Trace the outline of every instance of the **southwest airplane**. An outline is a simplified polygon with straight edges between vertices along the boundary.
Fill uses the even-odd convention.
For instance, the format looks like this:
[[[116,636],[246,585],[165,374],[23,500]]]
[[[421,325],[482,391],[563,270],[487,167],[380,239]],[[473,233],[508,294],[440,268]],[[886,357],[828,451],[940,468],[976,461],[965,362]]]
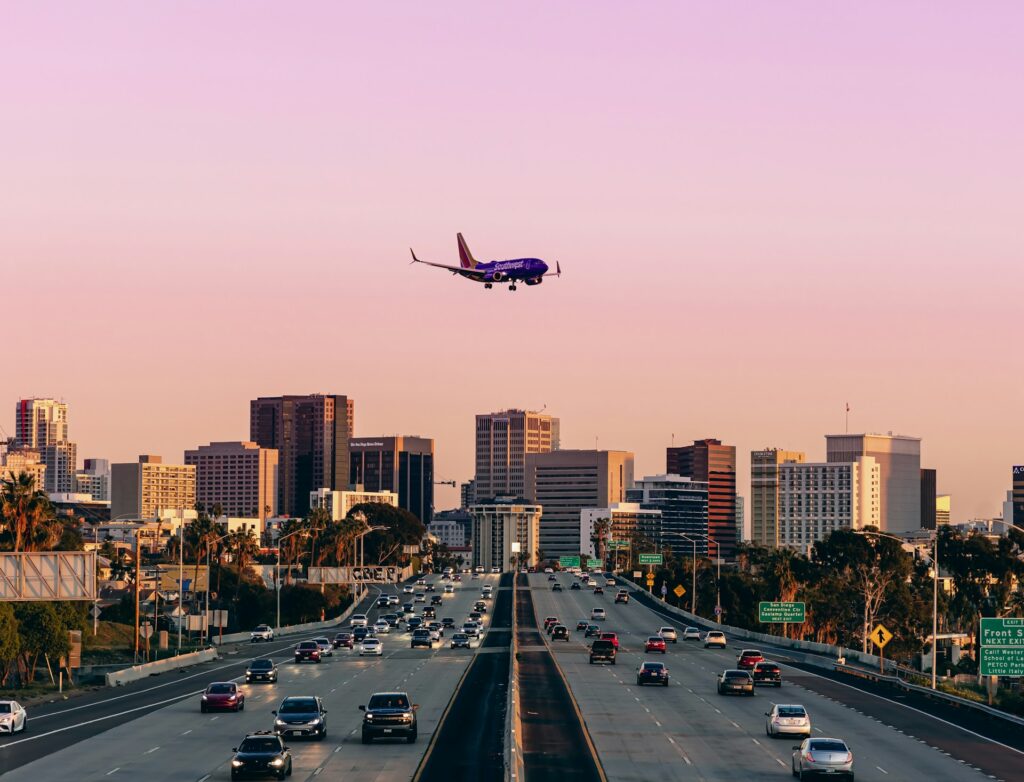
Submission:
[[[529,286],[541,284],[544,276],[549,270],[549,266],[542,260],[535,258],[525,258],[499,261],[479,262],[474,259],[461,233],[457,237],[460,260],[460,267],[419,260],[410,247],[414,263],[421,263],[448,270],[452,273],[483,284],[486,289],[491,289],[494,283],[508,282],[510,291],[516,291],[516,281],[523,281]],[[556,261],[556,271],[554,276],[561,276],[560,266]]]

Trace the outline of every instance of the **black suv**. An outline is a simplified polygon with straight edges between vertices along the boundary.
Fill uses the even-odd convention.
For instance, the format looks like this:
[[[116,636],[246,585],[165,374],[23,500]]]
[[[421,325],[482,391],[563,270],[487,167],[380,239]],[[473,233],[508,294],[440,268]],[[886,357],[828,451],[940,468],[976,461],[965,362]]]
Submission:
[[[292,760],[290,750],[279,736],[269,732],[257,732],[247,735],[239,747],[233,748],[234,756],[231,761],[231,780],[237,780],[245,777],[272,776],[281,779],[292,775]]]
[[[407,694],[400,692],[373,693],[367,705],[360,705],[359,709],[364,712],[362,727],[362,743],[369,744],[376,738],[403,738],[409,743],[415,743],[417,736],[416,712],[418,705],[412,704]]]
[[[284,698],[277,710],[272,712],[275,716],[274,732],[281,736],[291,735],[310,737],[322,740],[327,736],[326,719],[327,711],[324,707],[322,700],[316,696],[295,696]]]
[[[422,610],[422,617],[425,619],[436,619],[436,608],[433,606],[425,606]]]
[[[551,640],[563,640],[567,642],[570,640],[569,632],[568,628],[563,625],[554,625],[551,631]]]
[[[441,605],[443,601],[442,595],[436,594],[431,596],[430,605],[434,606]]]
[[[276,665],[270,658],[259,658],[251,661],[246,670],[245,675],[246,684],[256,681],[278,682],[278,670]]]
[[[611,640],[601,640],[599,639],[594,641],[591,647],[589,659],[590,665],[596,662],[609,662],[615,666],[617,653],[614,644]]]
[[[755,664],[751,673],[755,685],[765,684],[766,685],[773,685],[781,688],[782,682],[781,668],[775,662],[761,661]]]

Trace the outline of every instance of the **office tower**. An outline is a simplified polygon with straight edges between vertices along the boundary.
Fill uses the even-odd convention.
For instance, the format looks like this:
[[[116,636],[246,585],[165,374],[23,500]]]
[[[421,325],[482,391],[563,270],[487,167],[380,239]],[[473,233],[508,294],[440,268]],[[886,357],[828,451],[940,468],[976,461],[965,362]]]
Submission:
[[[1012,487],[1011,492],[1012,496],[1011,500],[1012,504],[1012,519],[1007,519],[1016,526],[1020,527],[1024,527],[1024,465],[1020,466],[1013,466],[1012,471]]]
[[[748,540],[748,536],[745,530],[745,498],[737,494],[735,508],[737,542]]]
[[[559,419],[543,413],[511,409],[506,411],[476,415],[476,448],[475,499],[481,502],[501,496],[522,497],[525,491],[524,471],[527,454],[544,453],[559,450]]]
[[[460,485],[460,508],[465,509],[474,504],[476,500],[475,485],[475,480],[470,480],[461,484]]]
[[[308,500],[310,492],[323,488],[343,490],[349,486],[349,448],[354,422],[354,402],[345,396],[313,394],[258,398],[250,403],[250,440],[265,448],[278,450],[278,513],[290,516],[304,516],[309,510]]]
[[[376,437],[361,437],[350,441],[350,475],[349,484],[354,487],[362,486],[365,491],[392,491],[398,494],[400,507],[411,512],[425,524],[429,524],[433,513],[434,457],[434,439],[415,436]]]
[[[582,509],[607,507],[613,503],[626,501],[626,490],[633,486],[634,455],[630,452],[601,450],[561,450],[545,453],[531,453],[526,456],[525,479],[525,496],[531,501],[544,507],[540,525],[540,548],[548,558],[580,554],[585,541],[580,540],[580,513]]]
[[[91,495],[93,501],[110,501],[110,463],[107,459],[85,458],[83,470],[75,472],[75,493]]]
[[[111,468],[111,518],[142,519],[157,519],[164,511],[193,508],[196,503],[196,468],[192,465],[164,464],[160,455],[140,455],[138,462],[113,464]]]
[[[77,445],[68,440],[68,404],[51,399],[33,398],[20,400],[16,405],[15,434],[15,446],[39,451],[41,463],[46,465],[44,490],[49,493],[73,493],[75,489],[75,472],[77,464]]]
[[[949,525],[951,520],[951,496],[947,494],[945,495],[938,495],[936,498],[936,526],[940,527],[944,525]]]
[[[756,545],[770,547],[778,547],[778,496],[779,492],[778,477],[779,465],[785,462],[801,463],[805,461],[805,453],[771,448],[751,452],[751,542]]]
[[[277,487],[278,454],[275,449],[259,447],[255,442],[215,442],[185,452],[185,464],[195,466],[196,500],[208,513],[219,504],[225,516],[240,518],[259,518],[261,530],[268,517],[276,515],[278,496]]]
[[[735,555],[736,532],[735,517],[736,475],[736,458],[735,447],[724,445],[718,439],[695,440],[691,446],[671,447],[667,449],[667,473],[690,478],[695,481],[708,483],[708,535],[721,546],[721,556],[726,559],[733,559]]]
[[[872,456],[860,456],[851,462],[803,463],[786,462],[779,467],[779,545],[792,548],[807,554],[815,543],[838,529],[861,529],[867,526],[878,526],[881,518],[881,468]]]
[[[505,571],[511,566],[514,544],[518,544],[517,564],[537,565],[537,550],[543,548],[539,543],[539,529],[543,508],[539,505],[503,498],[474,505],[469,508],[472,519],[472,565],[488,568],[499,567]],[[544,556],[551,559],[551,554],[545,551]]]
[[[580,519],[580,537],[582,545],[582,552],[591,557],[596,556],[594,537],[598,522],[607,520],[607,529],[602,546],[602,552],[604,556],[618,552],[624,557],[636,549],[639,541],[661,541],[662,515],[661,510],[644,508],[638,502],[613,503],[607,508],[586,508],[581,510]],[[620,546],[609,546],[613,541],[617,544],[628,544],[627,549]]]
[[[936,529],[937,519],[937,473],[935,469],[921,468],[920,473],[920,528],[932,530]]]
[[[389,491],[381,491],[373,492],[361,490],[345,490],[341,491],[323,488],[310,492],[307,511],[314,508],[321,507],[327,510],[332,521],[340,521],[345,518],[355,506],[362,504],[377,503],[389,505],[393,507],[399,507],[399,497],[397,493]]]
[[[37,450],[26,448],[13,447],[7,450],[0,465],[0,478],[8,480],[16,479],[22,473],[28,474],[33,480],[33,485],[37,491],[45,491],[47,466],[41,460],[41,456]]]
[[[635,486],[627,492],[627,501],[640,504],[641,508],[660,511],[660,527],[652,540],[658,551],[667,546],[677,555],[692,554],[694,540],[698,554],[705,555],[710,551],[713,556],[718,557],[717,546],[708,543],[709,530],[708,526],[709,486],[707,482],[697,481],[675,474],[666,474],[645,477],[636,481]]]
[[[826,435],[826,462],[850,463],[862,456],[872,456],[881,470],[881,531],[895,535],[919,529],[921,484],[920,467],[920,438],[896,435],[862,434],[844,434],[840,435]]]

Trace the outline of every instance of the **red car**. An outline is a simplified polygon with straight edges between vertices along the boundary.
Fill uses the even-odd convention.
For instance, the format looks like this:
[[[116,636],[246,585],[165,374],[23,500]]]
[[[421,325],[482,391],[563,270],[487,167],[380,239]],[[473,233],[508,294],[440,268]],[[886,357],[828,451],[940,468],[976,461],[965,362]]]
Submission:
[[[227,710],[240,711],[244,709],[245,697],[236,684],[231,682],[216,682],[210,684],[201,698],[201,712],[205,713],[212,710]]]
[[[600,633],[599,640],[606,640],[611,641],[615,649],[618,650],[619,648],[619,643],[616,632],[606,632],[608,631]]]
[[[737,668],[744,670],[751,670],[759,662],[765,661],[763,655],[759,650],[745,649],[740,654],[737,659]]]
[[[555,624],[559,624],[559,619],[556,617],[546,617],[544,621],[544,629],[545,631]]]
[[[665,639],[660,636],[649,636],[645,643],[645,652],[660,652],[665,655],[667,652]]]

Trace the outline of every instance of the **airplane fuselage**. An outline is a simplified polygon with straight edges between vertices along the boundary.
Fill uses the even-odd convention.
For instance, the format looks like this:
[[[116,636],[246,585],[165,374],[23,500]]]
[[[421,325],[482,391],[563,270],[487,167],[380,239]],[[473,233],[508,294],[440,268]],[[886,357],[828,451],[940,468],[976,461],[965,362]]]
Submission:
[[[460,274],[477,282],[490,283],[523,281],[529,284],[539,284],[544,274],[548,272],[549,268],[545,262],[536,258],[523,258],[506,260],[485,262],[478,263],[475,268],[463,270]]]

